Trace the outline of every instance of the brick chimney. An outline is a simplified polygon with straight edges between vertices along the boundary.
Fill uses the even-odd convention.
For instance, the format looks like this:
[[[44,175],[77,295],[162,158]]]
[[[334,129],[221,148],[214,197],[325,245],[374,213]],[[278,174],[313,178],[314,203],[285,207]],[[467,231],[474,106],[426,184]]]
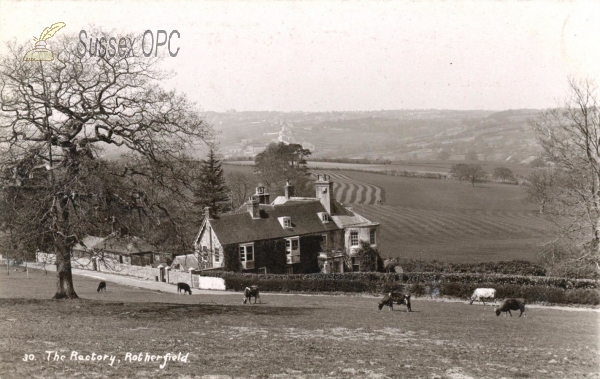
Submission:
[[[289,180],[287,179],[286,178],[285,193],[285,198],[288,200],[292,197],[294,196],[294,186],[291,185]]]
[[[323,174],[324,175],[318,174],[317,179],[314,184],[315,188],[316,196],[320,201],[328,214],[332,215],[333,195],[333,182],[331,182],[329,175]]]
[[[270,202],[270,195],[264,186],[257,186],[256,189],[255,195],[258,199],[259,200],[259,204],[269,204]]]
[[[247,210],[250,214],[253,220],[254,219],[259,219],[260,217],[260,212],[259,199],[256,195],[252,195],[246,204],[247,206]]]

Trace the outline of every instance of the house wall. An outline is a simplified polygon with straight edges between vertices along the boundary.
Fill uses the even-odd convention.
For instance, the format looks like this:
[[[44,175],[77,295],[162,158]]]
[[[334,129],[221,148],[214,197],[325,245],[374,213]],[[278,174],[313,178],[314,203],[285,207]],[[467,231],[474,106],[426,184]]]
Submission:
[[[254,269],[248,270],[243,270],[239,261],[239,244],[234,244],[226,245],[224,249],[226,257],[225,268],[229,271],[233,271],[262,272],[261,268],[266,267],[268,273],[281,274],[286,273],[287,263],[286,257],[285,238],[277,239],[257,241],[254,242],[254,260],[255,264]],[[306,236],[300,236],[299,240],[300,250],[300,262],[293,265],[293,273],[312,273],[320,271],[318,260],[318,256],[321,251],[322,234],[317,234]],[[332,238],[332,233],[328,233],[328,238]]]
[[[293,273],[312,273],[319,272],[320,270],[318,262],[318,257],[321,250],[322,234],[317,235],[301,236],[300,239],[300,263],[294,264],[293,267]]]
[[[351,232],[358,232],[358,236],[359,242],[363,240],[369,242],[370,240],[370,230],[375,229],[376,231],[376,238],[375,240],[376,244],[370,246],[374,248],[379,248],[379,225],[374,226],[362,227],[354,227],[356,228],[351,227],[347,228],[344,235],[345,245],[349,250],[351,254],[357,250],[359,246],[351,246]]]
[[[206,246],[209,252],[209,259],[211,263],[211,267],[224,267],[224,252],[223,248],[210,224],[211,223],[207,223],[204,228],[197,242],[195,248],[198,255],[201,256],[203,246]],[[215,258],[215,252],[218,250],[219,256],[219,261],[217,262]]]

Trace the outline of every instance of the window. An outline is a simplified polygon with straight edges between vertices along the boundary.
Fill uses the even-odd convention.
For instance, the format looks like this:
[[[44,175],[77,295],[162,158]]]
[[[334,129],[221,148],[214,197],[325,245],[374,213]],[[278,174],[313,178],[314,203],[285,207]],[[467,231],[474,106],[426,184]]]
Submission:
[[[357,246],[359,245],[358,232],[354,231],[350,233],[350,242],[351,246]]]
[[[370,243],[371,245],[376,244],[376,231],[375,229],[371,229],[370,232]]]
[[[283,217],[278,217],[278,220],[283,228],[292,228],[291,218],[289,216],[285,216]]]
[[[285,240],[286,250],[286,254],[287,262],[288,264],[299,263],[300,261],[300,255],[299,240],[298,236],[293,238],[288,238]]]
[[[215,248],[214,253],[214,260],[215,262],[219,262],[220,260],[220,252],[218,248]]]
[[[320,212],[318,213],[322,222],[325,223],[329,222],[330,220],[328,213],[324,212]]]
[[[254,259],[253,244],[245,244],[239,246],[240,250],[240,261],[244,269],[249,269],[254,268]]]

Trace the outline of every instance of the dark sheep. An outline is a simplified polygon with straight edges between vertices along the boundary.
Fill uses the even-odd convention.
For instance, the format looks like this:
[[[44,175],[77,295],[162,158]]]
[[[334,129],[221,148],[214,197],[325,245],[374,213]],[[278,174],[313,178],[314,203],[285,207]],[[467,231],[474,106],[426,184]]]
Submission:
[[[378,307],[380,311],[384,306],[388,306],[390,311],[393,311],[393,306],[394,302],[400,305],[405,304],[407,307],[407,311],[411,313],[410,295],[397,292],[391,292],[386,294],[383,299],[379,303]]]
[[[520,310],[519,318],[525,313],[525,300],[522,298],[508,298],[503,301],[495,310],[497,317],[503,312],[508,312],[512,318],[511,310]]]
[[[105,281],[101,281],[98,286],[97,291],[98,292],[102,291],[103,289],[106,293],[106,283]]]
[[[182,290],[184,294],[187,293],[189,293],[189,295],[192,295],[192,292],[190,286],[186,283],[180,282],[178,283],[177,284],[177,292],[180,293],[181,293]]]
[[[249,287],[246,287],[244,291],[244,295],[243,304],[250,303],[251,303],[251,298],[254,297],[255,299],[255,305],[257,301],[258,300],[261,304],[262,302],[260,299],[259,287],[255,285],[253,285]]]

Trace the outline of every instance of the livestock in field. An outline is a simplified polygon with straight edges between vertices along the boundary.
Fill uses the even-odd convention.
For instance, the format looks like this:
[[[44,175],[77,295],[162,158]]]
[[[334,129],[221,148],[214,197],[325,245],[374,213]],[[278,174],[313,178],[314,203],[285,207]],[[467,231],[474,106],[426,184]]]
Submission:
[[[259,287],[255,285],[253,285],[249,287],[246,287],[244,291],[244,295],[243,304],[250,303],[251,303],[251,298],[254,297],[255,299],[255,305],[258,299],[259,300],[261,304],[262,302],[260,299]]]
[[[485,301],[495,301],[496,294],[496,290],[493,288],[477,288],[473,293],[470,299],[470,304],[473,304],[474,301],[478,301],[483,303],[485,306]]]
[[[101,281],[98,286],[97,291],[98,292],[102,291],[103,289],[106,293],[106,283],[105,281]]]
[[[503,312],[507,312],[512,317],[511,310],[520,310],[519,318],[525,313],[525,300],[522,298],[508,298],[503,301],[495,310],[496,315],[499,316]]]
[[[383,299],[379,303],[378,307],[380,311],[384,306],[388,306],[390,311],[393,311],[393,304],[395,303],[400,305],[405,304],[407,307],[407,312],[411,312],[410,294],[406,294],[398,292],[391,292],[386,294]]]
[[[187,283],[179,282],[177,284],[177,292],[180,293],[181,293],[182,290],[184,294],[187,293],[189,293],[189,295],[192,295],[192,292],[190,287]]]

